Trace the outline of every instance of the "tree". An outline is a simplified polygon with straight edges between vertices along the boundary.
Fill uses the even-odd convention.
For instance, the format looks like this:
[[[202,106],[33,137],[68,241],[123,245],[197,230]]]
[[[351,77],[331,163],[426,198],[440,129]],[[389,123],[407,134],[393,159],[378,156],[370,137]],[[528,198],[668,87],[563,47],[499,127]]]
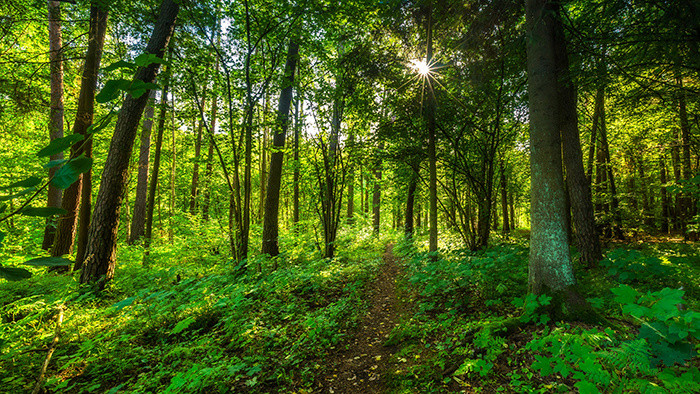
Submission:
[[[557,3],[549,0],[526,0],[527,47],[527,64],[530,119],[531,179],[531,234],[528,282],[530,291],[536,295],[548,294],[553,296],[554,315],[563,304],[567,305],[569,314],[579,317],[589,306],[578,293],[571,263],[565,219],[565,193],[563,179],[561,137],[559,125],[560,107],[559,103],[555,39]]]
[[[262,253],[277,256],[279,252],[278,238],[279,230],[279,206],[280,190],[282,174],[283,152],[288,124],[289,113],[291,105],[295,71],[297,62],[299,45],[294,39],[290,39],[284,73],[282,89],[280,96],[275,131],[273,138],[273,152],[270,156],[270,166],[265,203],[262,239]]]
[[[63,72],[61,18],[60,5],[58,1],[48,1],[49,37],[49,52],[51,88],[49,124],[49,136],[51,141],[63,137],[63,131],[64,123],[63,118],[64,114],[63,101]],[[49,250],[53,244],[56,227],[56,221],[54,216],[47,219],[42,245],[42,249]],[[48,185],[47,207],[61,207],[61,200],[62,190],[53,184]],[[52,160],[59,160],[63,159],[63,151],[49,157]],[[52,167],[49,171],[49,177],[54,177],[57,167]]]
[[[150,92],[146,91],[135,97],[128,93],[119,114],[106,161],[89,233],[85,264],[80,279],[80,283],[91,283],[101,290],[113,277],[116,264],[116,247],[119,212],[128,175],[128,165],[139,123]],[[179,11],[179,2],[172,0],[163,0],[155,26],[145,52],[161,59],[174,30],[176,17]],[[138,68],[134,80],[149,84],[154,83],[161,62],[155,62],[147,66]]]
[[[151,138],[151,134],[155,109],[155,90],[152,90],[150,95],[146,110],[141,132],[139,157],[138,162],[138,173],[135,202],[131,224],[130,235],[128,241],[131,245],[144,235],[146,218],[146,213],[148,190],[148,179],[150,159]]]
[[[73,127],[73,133],[82,135],[88,138],[92,138],[87,134],[88,128],[93,124],[94,110],[94,101],[97,84],[97,80],[105,37],[107,24],[108,10],[102,2],[95,2],[90,8],[90,26],[88,34],[88,47],[83,71],[75,121]],[[75,237],[82,182],[82,176],[63,192],[62,207],[67,212],[59,218],[58,225],[53,247],[51,251],[52,256],[60,256],[71,253]],[[71,157],[77,157],[85,153],[87,147],[86,141],[82,140],[75,143],[71,148]],[[80,269],[80,263],[76,262],[75,270]]]

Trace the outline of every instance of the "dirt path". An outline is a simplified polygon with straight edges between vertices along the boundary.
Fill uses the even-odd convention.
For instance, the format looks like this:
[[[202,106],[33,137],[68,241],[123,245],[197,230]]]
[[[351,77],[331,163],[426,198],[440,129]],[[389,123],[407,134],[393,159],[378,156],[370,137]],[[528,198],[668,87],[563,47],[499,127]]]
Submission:
[[[318,393],[388,393],[387,373],[391,367],[390,359],[396,348],[383,346],[391,331],[398,323],[398,301],[396,295],[396,281],[398,273],[398,266],[397,259],[392,253],[393,245],[388,245],[383,256],[384,264],[380,267],[380,271],[368,294],[369,309],[351,338],[337,346],[337,350],[326,359],[329,366],[329,371],[320,383],[321,387]]]

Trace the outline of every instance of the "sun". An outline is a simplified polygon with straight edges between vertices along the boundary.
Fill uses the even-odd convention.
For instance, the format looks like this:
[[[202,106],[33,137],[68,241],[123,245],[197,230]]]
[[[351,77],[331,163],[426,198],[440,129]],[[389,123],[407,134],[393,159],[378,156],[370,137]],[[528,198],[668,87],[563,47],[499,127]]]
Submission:
[[[419,74],[423,76],[426,76],[431,73],[431,69],[429,65],[423,60],[412,60],[411,63],[411,67]]]

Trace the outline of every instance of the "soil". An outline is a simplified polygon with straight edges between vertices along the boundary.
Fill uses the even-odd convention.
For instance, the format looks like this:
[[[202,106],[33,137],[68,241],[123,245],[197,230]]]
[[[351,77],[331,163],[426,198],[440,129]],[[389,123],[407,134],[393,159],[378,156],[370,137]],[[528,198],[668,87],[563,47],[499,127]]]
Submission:
[[[396,281],[398,277],[399,268],[397,260],[392,251],[394,245],[388,245],[383,256],[383,263],[377,278],[368,292],[369,309],[356,330],[348,340],[337,345],[335,350],[325,360],[329,366],[328,371],[319,384],[320,388],[317,393],[341,394],[348,393],[385,393],[389,391],[388,376],[392,366],[392,357],[397,348],[384,346],[392,329],[398,324],[399,310],[399,304],[396,293]]]

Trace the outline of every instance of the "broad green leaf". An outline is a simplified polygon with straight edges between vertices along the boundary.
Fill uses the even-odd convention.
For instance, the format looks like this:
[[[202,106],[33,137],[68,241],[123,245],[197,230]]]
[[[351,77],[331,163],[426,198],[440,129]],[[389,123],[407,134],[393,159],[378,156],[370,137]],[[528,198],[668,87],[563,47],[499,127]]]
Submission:
[[[61,215],[67,213],[67,211],[61,208],[55,207],[27,207],[18,212],[20,214],[25,216],[38,217],[49,217],[55,215]]]
[[[119,79],[115,80],[111,80],[107,81],[101,91],[95,96],[95,101],[99,103],[105,103],[113,100],[119,97],[119,92],[123,90],[127,90],[130,85],[130,81],[123,79]]]
[[[134,59],[135,64],[141,67],[146,67],[154,63],[162,64],[166,64],[166,61],[160,58],[154,54],[147,53],[143,53]]]
[[[579,389],[579,393],[582,394],[596,394],[600,393],[596,385],[590,382],[584,380],[580,380],[582,381],[577,382],[574,386]]]
[[[137,98],[144,94],[148,90],[154,89],[158,89],[159,87],[156,83],[146,83],[140,80],[134,80],[133,82],[127,91],[133,98]]]
[[[25,269],[19,268],[12,268],[0,267],[0,277],[4,278],[10,281],[17,281],[21,280],[26,279],[32,276],[31,272]]]
[[[624,304],[628,304],[636,302],[637,298],[639,294],[635,289],[627,285],[621,285],[616,288],[612,288],[611,291],[615,296],[615,301]]]
[[[109,125],[111,119],[118,111],[111,110],[109,114],[97,122],[94,123],[89,126],[86,131],[86,134],[92,134],[97,132],[103,129]]]
[[[18,181],[13,183],[9,185],[0,187],[0,190],[4,190],[17,187],[30,188],[34,187],[40,184],[41,182],[41,178],[34,176],[31,177],[20,181]]]
[[[112,307],[115,307],[117,311],[129,306],[132,305],[136,297],[129,297],[112,305]]]
[[[189,327],[195,320],[195,318],[193,317],[189,317],[179,322],[173,329],[170,334],[177,334],[183,331]]]
[[[63,164],[69,160],[65,159],[58,159],[56,160],[52,160],[45,164],[43,166],[44,169],[49,169]]]
[[[63,190],[67,189],[71,184],[78,180],[79,175],[91,169],[93,159],[82,155],[70,160],[57,171],[52,180],[52,183]]]
[[[136,64],[122,60],[120,60],[107,66],[103,69],[105,72],[109,72],[113,71],[117,69],[125,68],[134,69],[136,68]]]
[[[84,136],[80,134],[72,134],[65,137],[55,139],[50,142],[49,145],[39,151],[37,155],[40,157],[45,157],[50,156],[63,151],[71,146],[77,142],[84,140]]]
[[[67,266],[71,266],[75,263],[68,259],[61,257],[41,257],[39,258],[34,258],[23,263],[26,265],[35,266],[50,267]]]

